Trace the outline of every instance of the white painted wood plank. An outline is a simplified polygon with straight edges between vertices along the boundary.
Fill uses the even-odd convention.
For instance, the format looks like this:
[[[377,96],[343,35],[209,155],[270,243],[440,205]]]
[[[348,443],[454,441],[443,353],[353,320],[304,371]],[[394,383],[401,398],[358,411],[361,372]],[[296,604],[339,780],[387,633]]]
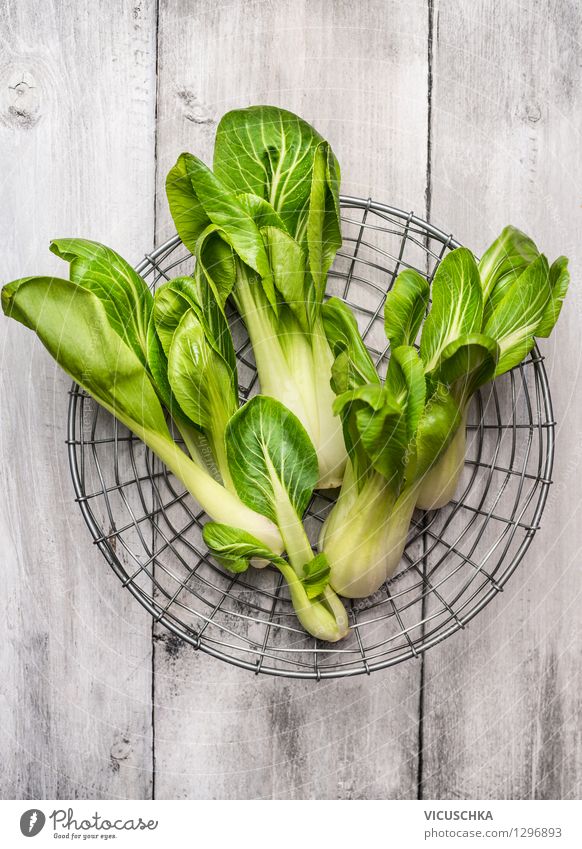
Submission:
[[[582,580],[579,567],[582,519],[580,371],[580,292],[582,213],[579,185],[580,143],[582,130],[581,69],[581,22],[578,4],[563,1],[532,4],[436,0],[435,23],[432,154],[432,220],[481,252],[508,222],[531,234],[552,259],[562,252],[571,258],[572,288],[555,336],[541,345],[550,379],[558,427],[554,481],[539,535],[503,593],[463,631],[426,655],[425,667],[423,793],[425,798],[579,798],[582,791],[582,757],[579,732],[582,634],[579,609]]]
[[[0,323],[2,339],[2,382],[0,472],[3,508],[0,514],[0,547],[4,590],[0,601],[2,685],[0,734],[1,798],[148,798],[151,794],[151,620],[119,583],[94,547],[74,500],[64,441],[69,381],[25,328],[3,319]],[[50,238],[77,234],[107,242],[134,261],[152,244],[154,215],[155,3],[149,0],[118,3],[48,3],[21,0],[5,4],[0,18],[0,146],[4,165],[0,222],[2,282],[28,274],[51,272],[67,275],[66,267],[47,251]]]
[[[425,211],[427,115],[427,11],[425,2],[373,2],[355,5],[347,2],[264,2],[240,0],[226,4],[163,1],[160,5],[159,54],[157,243],[174,233],[162,188],[166,172],[185,149],[210,162],[217,120],[228,109],[256,103],[273,103],[294,110],[313,123],[331,142],[342,165],[343,191]],[[258,678],[205,656],[161,632],[157,634],[155,662],[156,796],[160,798],[234,798],[293,797],[340,798],[415,797],[417,775],[419,664],[410,663],[371,677],[317,684]]]

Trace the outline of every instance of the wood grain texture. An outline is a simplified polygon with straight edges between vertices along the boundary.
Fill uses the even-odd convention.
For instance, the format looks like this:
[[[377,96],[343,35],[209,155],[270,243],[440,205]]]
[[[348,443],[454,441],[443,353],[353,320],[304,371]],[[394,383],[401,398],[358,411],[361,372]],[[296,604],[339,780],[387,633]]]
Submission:
[[[151,795],[151,620],[121,588],[95,548],[75,504],[64,442],[69,382],[28,331],[10,321],[0,321],[2,371],[0,473],[3,506],[0,512],[0,556],[2,571],[0,662],[2,667],[0,742],[1,759],[0,798],[147,797]],[[107,242],[135,261],[154,237],[155,3],[145,0],[112,4],[86,3],[43,3],[20,0],[3,4],[1,15],[0,138],[4,168],[0,218],[2,282],[24,275],[51,271],[67,276],[67,268],[47,251],[50,238],[79,234]]]
[[[210,161],[216,123],[227,109],[259,102],[277,103],[305,115],[332,142],[343,169],[343,192],[375,197],[424,214],[427,188],[432,220],[479,252],[509,220],[534,235],[548,255],[566,254],[572,258],[573,285],[556,336],[543,345],[559,425],[554,480],[540,534],[506,589],[470,626],[425,655],[420,729],[421,663],[414,662],[365,678],[315,684],[256,677],[203,655],[156,627],[152,646],[151,620],[119,583],[95,549],[75,504],[64,446],[68,381],[31,336],[12,322],[0,322],[2,401],[0,408],[0,557],[4,589],[0,599],[0,761],[0,798],[415,798],[420,778],[424,798],[580,798],[582,791],[580,553],[582,518],[580,363],[582,198],[578,187],[582,125],[581,18],[576,0],[547,0],[525,5],[509,0],[370,0],[361,4],[321,0],[139,0],[95,3],[19,0],[0,9],[0,149],[5,167],[0,218],[1,281],[44,270],[65,273],[46,249],[53,236],[82,235],[108,242],[132,260],[173,233],[163,190],[164,175],[183,149]],[[434,37],[429,75],[429,19]]]
[[[424,212],[426,177],[427,101],[427,4],[372,2],[361,5],[356,16],[352,3],[239,1],[222,4],[163,1],[160,7],[159,33],[157,241],[161,242],[173,232],[163,191],[163,177],[182,150],[189,150],[210,162],[217,121],[226,110],[255,103],[272,103],[294,110],[310,121],[330,140],[342,166],[342,191],[366,197],[371,194]],[[416,795],[417,768],[419,664],[410,663],[377,676],[319,684],[258,678],[207,658],[161,633],[155,643],[155,728],[156,797],[163,798],[410,798]]]
[[[546,1],[527,6],[483,0],[473,3],[439,0],[435,4],[432,109],[432,221],[452,230],[460,240],[480,252],[509,221],[532,234],[551,259],[562,253],[571,257],[572,289],[556,334],[542,345],[551,384],[558,427],[554,479],[540,533],[503,593],[473,621],[469,628],[446,641],[439,650],[428,653],[425,660],[423,786],[424,798],[580,798],[582,791],[582,755],[579,724],[581,705],[581,624],[578,612],[582,584],[579,563],[582,493],[580,416],[580,293],[582,205],[578,175],[582,116],[580,45],[582,32],[579,3]]]

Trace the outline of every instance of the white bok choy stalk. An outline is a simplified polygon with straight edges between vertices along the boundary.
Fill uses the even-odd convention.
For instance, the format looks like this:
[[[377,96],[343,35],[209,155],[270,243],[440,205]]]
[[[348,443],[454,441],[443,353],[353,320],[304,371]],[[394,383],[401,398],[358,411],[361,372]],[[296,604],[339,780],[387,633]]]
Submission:
[[[324,306],[324,319],[329,341],[337,355],[333,369],[332,385],[337,395],[335,409],[342,419],[349,460],[339,497],[323,527],[318,547],[327,555],[331,571],[330,583],[340,595],[355,598],[371,595],[392,575],[401,559],[421,480],[446,447],[458,424],[459,412],[455,399],[444,385],[438,382],[428,386],[419,354],[411,344],[401,344],[392,352],[385,384],[381,382],[359,334],[355,320],[344,303],[333,298]]]
[[[251,557],[270,560],[287,582],[294,610],[304,629],[313,636],[334,643],[348,633],[348,619],[344,606],[329,584],[330,569],[325,554],[314,555],[301,520],[311,498],[318,476],[317,456],[307,433],[295,415],[275,399],[259,395],[247,402],[232,418],[227,426],[226,443],[231,478],[240,498],[249,508],[266,517],[277,526],[283,539],[288,559],[283,559],[243,529],[222,523],[207,523],[203,529],[204,538],[209,548],[224,566],[234,572],[246,571]]]
[[[439,371],[439,361],[448,354],[447,345],[459,344],[467,332],[479,333],[497,345],[496,364],[474,384],[470,381],[455,390],[461,413],[461,425],[439,462],[429,471],[419,489],[417,507],[424,509],[435,509],[445,505],[454,496],[465,461],[467,413],[471,397],[479,386],[519,365],[534,347],[536,337],[548,337],[556,324],[569,283],[568,260],[560,256],[550,267],[531,239],[514,227],[508,226],[487,250],[478,265],[467,250],[465,275],[472,280],[472,285],[458,292],[459,266],[454,259],[462,249],[455,250],[443,260],[435,276],[432,293],[433,303],[422,333],[420,349],[428,377]],[[391,331],[395,302],[399,292],[410,287],[416,272],[405,272],[396,281],[386,303],[386,330],[392,346]],[[416,274],[417,288],[423,279]],[[441,374],[439,378],[447,381],[447,374]]]
[[[145,282],[124,260],[108,248],[85,240],[70,239],[53,242],[53,250],[70,262],[70,280],[53,277],[31,277],[13,281],[2,288],[2,306],[5,313],[34,331],[48,351],[70,377],[144,442],[180,480],[205,511],[217,521],[235,521],[279,554],[282,550],[281,536],[273,522],[248,507],[217,479],[216,462],[210,470],[203,459],[218,438],[217,430],[190,420],[176,399],[198,366],[187,361],[195,353],[178,336],[176,356],[184,360],[178,376],[170,385],[166,355],[155,328],[153,299]],[[200,402],[211,404],[220,391],[226,397],[232,390],[232,375],[208,368],[203,376],[221,381],[221,387],[210,388],[198,379]],[[190,458],[174,440],[169,430],[162,403],[188,438]],[[212,348],[209,337],[193,328],[200,347]],[[191,316],[188,320],[188,330],[192,331]],[[217,417],[224,412],[216,406]]]
[[[333,358],[324,331],[321,312],[328,271],[341,244],[339,197],[339,166],[329,144],[309,125],[294,114],[274,107],[261,106],[228,112],[218,125],[212,170],[192,154],[183,153],[167,176],[166,187],[170,210],[182,242],[192,251],[223,308],[230,295],[246,327],[253,348],[262,393],[278,400],[293,411],[307,431],[318,455],[318,488],[339,486],[347,458],[339,420],[332,415],[333,394],[329,384]]]

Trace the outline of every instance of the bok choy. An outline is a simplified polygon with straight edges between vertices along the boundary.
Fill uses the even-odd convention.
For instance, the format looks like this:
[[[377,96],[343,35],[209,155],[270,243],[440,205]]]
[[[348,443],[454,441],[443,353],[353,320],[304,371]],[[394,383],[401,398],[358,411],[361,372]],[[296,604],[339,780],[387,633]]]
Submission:
[[[337,395],[334,408],[342,419],[349,460],[340,495],[323,528],[319,546],[329,558],[332,585],[339,594],[360,598],[376,590],[392,573],[400,560],[415,505],[427,509],[443,504],[452,496],[464,463],[466,413],[471,398],[480,387],[519,364],[534,346],[536,336],[549,336],[557,320],[568,285],[567,259],[560,257],[551,267],[526,236],[508,227],[479,263],[467,248],[453,250],[440,262],[430,291],[426,278],[410,268],[399,275],[386,299],[385,326],[391,352],[385,383],[380,381],[357,330],[357,324],[343,303],[333,299],[324,306],[325,329],[336,357],[332,371],[332,386]],[[414,345],[422,325],[419,350]]]
[[[364,597],[376,591],[394,571],[402,556],[422,477],[445,449],[458,424],[458,406],[445,385],[439,382],[428,385],[419,353],[409,342],[416,334],[419,325],[408,307],[400,316],[401,344],[392,351],[385,383],[381,382],[359,334],[355,320],[345,305],[337,299],[332,299],[323,307],[326,331],[336,354],[332,383],[337,396],[333,409],[341,416],[349,459],[340,494],[323,527],[318,547],[327,555],[331,571],[330,583],[341,596]]]
[[[466,275],[473,283],[459,291],[450,287],[462,279],[459,274],[449,274],[449,266],[459,251],[454,251],[439,265],[433,285],[433,303],[423,329],[420,348],[429,380],[440,379],[451,386],[461,412],[461,424],[450,445],[439,461],[428,473],[419,490],[417,505],[423,509],[433,509],[443,506],[454,496],[464,464],[466,445],[466,419],[470,399],[479,386],[517,366],[533,349],[536,337],[548,337],[556,324],[569,283],[568,260],[561,256],[550,266],[531,239],[516,228],[508,226],[487,250],[478,265],[467,251]],[[469,326],[472,333],[481,334],[483,370],[477,382],[467,379],[459,383],[457,372],[450,374],[448,365],[443,372],[442,363],[449,356],[447,346],[463,346]],[[393,304],[390,292],[386,304],[387,332]],[[406,287],[405,273],[396,280],[394,290]],[[467,363],[458,361],[456,368],[467,371]],[[465,310],[473,310],[469,318]],[[458,318],[462,311],[464,319]],[[485,349],[492,355],[487,357]]]
[[[200,333],[202,309],[186,311],[173,337],[168,360],[155,329],[154,302],[145,282],[122,258],[104,246],[82,240],[57,240],[52,249],[70,262],[70,280],[53,277],[28,277],[7,284],[2,290],[2,305],[5,313],[34,331],[52,356],[67,373],[101,405],[115,416],[146,444],[182,482],[207,513],[218,521],[236,522],[279,554],[282,549],[281,537],[273,521],[246,506],[232,489],[225,487],[205,464],[203,445],[212,444],[215,448],[220,440],[218,430],[198,413],[204,403],[209,417],[216,415],[224,431],[223,403],[234,403],[237,373],[200,368],[199,357],[212,357],[213,345],[228,344],[223,337],[221,343],[208,327]],[[162,403],[188,436],[191,458],[184,452],[171,436]],[[176,400],[176,394],[189,399],[188,408],[191,420]],[[186,345],[183,336],[185,318],[190,341]],[[222,394],[221,404],[215,401]],[[221,466],[220,450],[217,459]]]
[[[293,413],[276,400],[262,396],[256,396],[240,409],[229,422],[226,435],[226,445],[231,477],[241,500],[250,508],[276,524],[282,536],[288,560],[279,557],[242,528],[220,523],[207,523],[204,528],[204,539],[209,547],[226,567],[235,572],[246,571],[251,557],[270,560],[287,582],[295,613],[307,632],[332,643],[347,635],[348,623],[345,608],[329,584],[330,569],[324,554],[314,554],[301,521],[313,492],[318,476],[317,456],[306,431]]]
[[[262,394],[278,399],[293,411],[307,431],[317,453],[319,473],[317,487],[334,487],[341,483],[346,457],[339,421],[332,414],[333,395],[329,383],[333,358],[324,331],[321,314],[328,270],[341,243],[339,204],[339,167],[330,145],[308,124],[290,112],[273,107],[261,106],[228,112],[218,125],[212,171],[192,154],[182,154],[167,176],[166,187],[171,212],[181,240],[194,253],[222,308],[230,295],[247,328],[257,365]]]

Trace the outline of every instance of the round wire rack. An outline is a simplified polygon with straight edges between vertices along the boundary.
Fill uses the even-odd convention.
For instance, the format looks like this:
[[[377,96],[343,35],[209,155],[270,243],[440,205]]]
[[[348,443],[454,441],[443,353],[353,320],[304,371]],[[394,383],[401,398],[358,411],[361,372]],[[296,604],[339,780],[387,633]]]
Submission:
[[[122,583],[161,625],[199,650],[256,673],[314,679],[368,674],[419,655],[463,627],[499,593],[527,551],[539,524],[549,489],[554,450],[554,428],[550,392],[542,358],[536,347],[525,362],[476,395],[469,414],[466,463],[456,498],[447,507],[428,513],[415,513],[403,559],[395,576],[370,598],[346,602],[352,626],[348,637],[336,645],[322,643],[307,635],[297,622],[281,575],[270,568],[232,576],[215,563],[203,543],[201,530],[207,516],[143,444],[74,384],[71,392],[68,423],[69,457],[76,498],[94,541]],[[372,200],[341,197],[343,245],[330,274],[327,294],[342,297],[352,308],[370,352],[382,373],[389,355],[383,327],[383,301],[400,269],[414,268],[431,280],[442,257],[459,243],[445,233],[414,215]],[[192,270],[192,257],[177,236],[147,255],[137,269],[154,289],[162,281]],[[240,395],[243,401],[259,389],[249,340],[239,319],[233,313],[231,322],[239,366]],[[314,542],[334,498],[322,492],[313,498],[306,517],[306,528]]]

